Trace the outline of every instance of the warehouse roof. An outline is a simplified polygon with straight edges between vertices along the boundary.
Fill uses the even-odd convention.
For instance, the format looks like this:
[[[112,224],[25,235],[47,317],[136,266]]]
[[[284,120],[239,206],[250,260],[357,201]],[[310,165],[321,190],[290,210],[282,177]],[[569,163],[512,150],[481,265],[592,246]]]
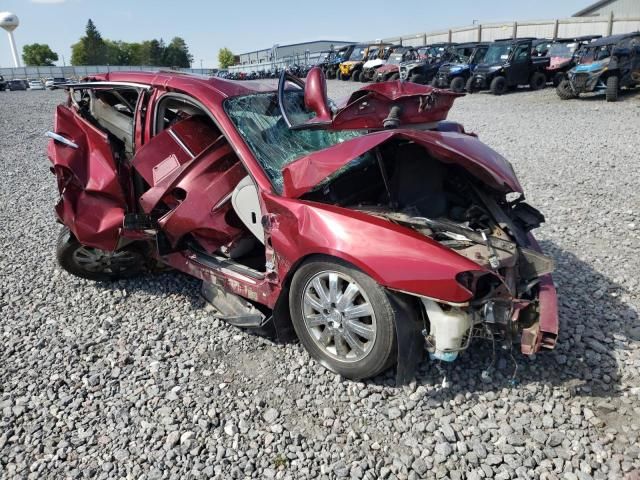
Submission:
[[[594,11],[602,7],[614,2],[616,0],[600,0],[572,15],[575,17],[586,16],[590,14]]]

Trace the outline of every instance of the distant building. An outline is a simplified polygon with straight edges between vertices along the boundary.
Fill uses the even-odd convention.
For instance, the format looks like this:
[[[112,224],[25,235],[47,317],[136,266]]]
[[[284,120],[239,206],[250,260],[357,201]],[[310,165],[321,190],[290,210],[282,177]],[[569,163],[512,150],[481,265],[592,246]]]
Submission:
[[[238,65],[250,65],[270,62],[287,58],[298,57],[303,64],[305,59],[309,55],[313,56],[319,52],[333,48],[338,48],[344,45],[348,45],[355,42],[323,40],[314,41],[285,45],[275,45],[270,48],[238,54]]]
[[[624,17],[633,17],[640,18],[640,0],[600,0],[578,12],[573,15],[575,17],[609,17],[613,12],[613,16],[617,18]]]

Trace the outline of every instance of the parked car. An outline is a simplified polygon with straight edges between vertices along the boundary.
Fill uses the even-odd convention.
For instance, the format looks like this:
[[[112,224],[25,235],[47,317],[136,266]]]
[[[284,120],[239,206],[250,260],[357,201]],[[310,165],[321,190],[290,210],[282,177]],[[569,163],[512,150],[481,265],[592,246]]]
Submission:
[[[550,59],[550,64],[546,69],[547,81],[552,83],[556,87],[565,76],[568,71],[575,66],[577,58],[577,54],[583,46],[598,38],[602,37],[599,35],[584,36],[571,38],[563,38],[555,39],[550,45],[547,55]]]
[[[617,100],[621,88],[628,88],[640,85],[640,32],[616,35],[595,40],[587,45],[580,51],[577,65],[569,71],[565,79],[561,81],[556,90],[558,95],[562,99],[578,98],[581,93],[600,91],[605,91],[605,98],[609,103]]]
[[[48,151],[61,196],[54,210],[62,226],[56,254],[61,267],[76,276],[101,281],[133,276],[159,263],[203,280],[202,294],[228,323],[244,328],[272,328],[281,339],[294,332],[318,363],[351,379],[369,378],[398,363],[398,377],[406,382],[425,348],[433,358],[451,362],[475,337],[488,338],[507,349],[517,340],[524,355],[553,348],[558,334],[557,298],[550,273],[554,262],[543,254],[530,231],[544,221],[543,215],[523,201],[522,188],[510,163],[456,123],[444,121],[458,94],[406,82],[385,82],[368,85],[353,93],[345,104],[332,109],[321,69],[313,68],[305,81],[284,72],[277,88],[166,72],[115,72],[97,75],[69,88],[69,102],[58,106]],[[141,114],[156,121],[140,121]]]
[[[390,54],[386,64],[380,66],[376,71],[375,80],[378,82],[392,80],[398,80],[400,77],[400,64],[404,62],[417,61],[419,57],[417,51],[412,47],[400,47]]]
[[[27,90],[27,86],[26,86],[24,81],[19,79],[12,79],[7,82],[7,90],[12,91]]]
[[[49,78],[45,79],[45,88],[49,90],[52,90],[56,88],[69,82],[66,78],[62,77],[57,77],[53,78]]]
[[[28,80],[28,88],[31,90],[44,90],[45,88],[41,80],[37,79],[32,79]]]
[[[526,38],[510,39],[496,41],[489,46],[482,63],[477,66],[473,74],[468,81],[466,87],[467,92],[472,93],[482,90],[489,90],[495,95],[505,94],[510,88],[515,88],[522,85],[528,85],[533,90],[543,89],[546,85],[546,69],[550,64],[550,58],[542,54],[539,50],[535,50],[537,45],[541,44],[540,39]]]
[[[433,80],[432,85],[439,88],[449,88],[455,92],[463,92],[467,82],[478,64],[482,62],[489,46],[489,43],[472,43],[460,45],[456,47],[457,56],[453,61],[442,64]]]
[[[400,64],[400,78],[415,83],[426,84],[431,82],[437,73],[441,65],[454,59],[456,54],[454,48],[456,44],[450,43],[440,43],[429,46],[422,50],[421,58]]]

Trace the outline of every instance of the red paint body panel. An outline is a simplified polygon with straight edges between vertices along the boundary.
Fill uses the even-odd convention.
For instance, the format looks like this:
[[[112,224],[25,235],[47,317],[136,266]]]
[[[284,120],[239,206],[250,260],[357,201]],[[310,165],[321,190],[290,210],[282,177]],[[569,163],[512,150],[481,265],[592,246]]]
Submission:
[[[472,295],[455,280],[456,273],[470,270],[483,271],[482,267],[409,228],[364,213],[335,206],[278,197],[269,195],[264,197],[265,205],[269,212],[276,216],[276,224],[270,231],[273,247],[278,254],[279,277],[284,278],[290,266],[306,256],[313,254],[323,254],[341,258],[363,270],[380,284],[390,288],[453,302],[466,302]]]
[[[445,120],[456,98],[465,95],[410,82],[396,81],[385,82],[370,84],[353,93],[342,108],[336,113],[332,122],[331,129],[384,129],[384,121],[389,115],[391,107],[400,107],[399,119],[403,125],[427,124]]]
[[[223,102],[228,97],[273,90],[273,86],[200,78],[172,73],[116,72],[92,77],[106,81],[134,82],[149,85],[155,89],[147,94],[148,103],[137,107],[138,114],[146,108],[146,119],[136,118],[134,167],[151,187],[139,198],[139,206],[145,213],[162,212],[158,226],[175,247],[186,235],[194,236],[209,253],[245,232],[228,219],[233,214],[228,196],[248,173],[255,182],[265,217],[265,248],[267,264],[273,264],[261,278],[252,278],[225,267],[206,265],[189,249],[157,258],[192,276],[221,285],[230,291],[273,308],[292,269],[311,254],[329,255],[350,262],[387,288],[455,303],[467,302],[472,294],[455,280],[458,273],[466,271],[486,271],[483,267],[417,232],[378,217],[340,207],[306,201],[298,198],[350,161],[387,141],[413,141],[426,149],[431,156],[443,162],[458,165],[500,193],[523,191],[509,163],[500,155],[463,131],[386,130],[364,135],[298,159],[283,169],[283,196],[276,195],[271,182],[224,111]],[[105,135],[66,107],[58,107],[55,131],[79,145],[77,150],[52,141],[48,152],[56,171],[63,200],[56,208],[60,221],[69,226],[81,243],[107,250],[116,249],[125,213],[132,207],[120,182],[119,171]],[[388,82],[366,86],[351,96],[345,107],[334,116],[328,129],[380,129],[392,106],[401,107],[400,119],[407,124],[430,123],[444,120],[457,94],[407,82]],[[187,118],[152,138],[155,103],[167,92],[185,93],[200,102],[216,121],[216,129]],[[541,279],[539,300],[540,316],[535,348],[552,348],[558,331],[558,312],[556,292],[549,274]],[[320,77],[315,79],[317,92],[324,88]],[[453,124],[446,128],[458,130]]]
[[[458,164],[496,189],[505,192],[521,192],[522,188],[509,162],[497,153],[473,136],[454,132],[422,131],[401,129],[379,132],[352,139],[323,150],[312,153],[293,162],[283,169],[283,194],[288,197],[297,197],[308,191],[327,177],[357,157],[392,139],[411,140],[423,146],[436,158],[444,162]]]
[[[550,349],[554,349],[559,331],[559,313],[557,293],[551,274],[548,274],[541,277],[539,288],[539,308],[540,312],[539,321],[539,336],[536,343],[536,347],[535,351],[539,351],[541,348]],[[531,245],[536,251],[543,252],[539,245],[533,234],[529,233],[528,238]]]
[[[77,149],[49,140],[48,154],[58,178],[61,200],[55,208],[59,219],[70,228],[75,237],[83,244],[106,250],[115,250],[127,205],[126,198],[118,177],[118,172],[107,136],[71,111],[68,107],[61,105],[56,109],[55,131],[78,145]]]

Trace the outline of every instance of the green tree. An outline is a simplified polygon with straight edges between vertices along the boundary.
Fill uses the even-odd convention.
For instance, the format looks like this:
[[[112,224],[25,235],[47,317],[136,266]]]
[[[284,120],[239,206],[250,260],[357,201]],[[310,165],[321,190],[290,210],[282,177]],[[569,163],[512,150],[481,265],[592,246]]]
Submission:
[[[174,37],[164,51],[163,65],[165,66],[177,68],[190,68],[193,60],[193,56],[190,53],[187,45],[184,39],[180,37]]]
[[[230,66],[235,64],[235,57],[231,50],[225,47],[219,50],[218,55],[218,61],[220,68],[227,68]]]
[[[149,43],[149,52],[148,65],[157,66],[164,66],[164,58],[165,45],[163,40],[152,39]]]
[[[86,26],[85,35],[76,44],[72,45],[72,54],[71,63],[74,65],[102,65],[107,63],[109,53],[107,45],[91,19],[89,19]]]
[[[33,43],[23,47],[23,52],[22,56],[24,63],[28,66],[53,66],[55,61],[59,59],[57,53],[53,52],[50,47],[46,44]]]

